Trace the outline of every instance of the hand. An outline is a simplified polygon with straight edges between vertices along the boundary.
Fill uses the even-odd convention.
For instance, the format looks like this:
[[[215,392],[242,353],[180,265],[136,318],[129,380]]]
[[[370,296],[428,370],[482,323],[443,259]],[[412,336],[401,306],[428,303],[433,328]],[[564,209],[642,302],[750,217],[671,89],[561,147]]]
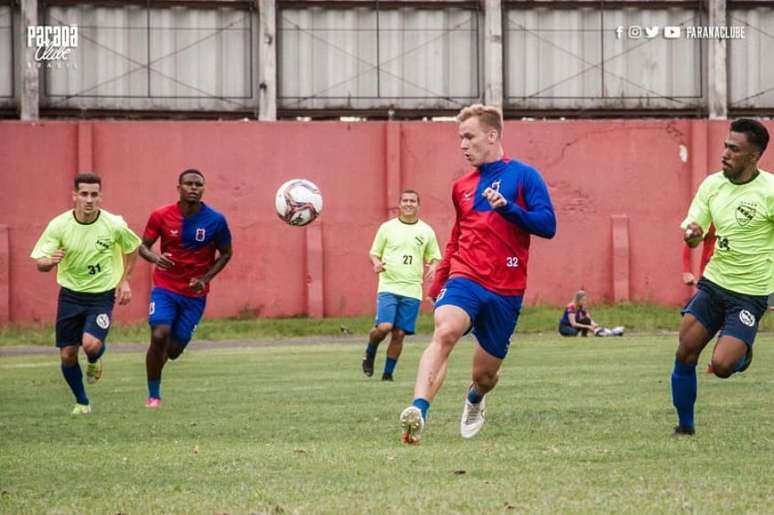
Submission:
[[[189,282],[189,287],[198,293],[203,292],[206,288],[208,281],[202,278],[192,278]]]
[[[501,208],[506,206],[508,202],[502,194],[498,191],[491,188],[486,188],[482,194],[486,199],[490,205],[491,208],[494,209]]]
[[[698,245],[698,244],[703,238],[703,231],[701,227],[696,222],[691,222],[687,227],[684,232],[683,237],[684,241],[692,248]]]
[[[696,280],[694,275],[690,272],[683,272],[682,276],[682,280],[684,284],[689,285],[694,285],[696,284]]]
[[[385,265],[382,261],[373,264],[373,271],[378,274],[379,273],[383,272],[385,269]]]
[[[65,249],[58,249],[54,251],[50,257],[48,257],[48,266],[52,267],[59,264],[63,259],[65,255]]]
[[[128,304],[131,300],[132,296],[131,288],[129,284],[128,280],[123,280],[116,289],[115,294],[115,298],[119,305],[124,305]]]
[[[167,253],[164,253],[157,256],[155,263],[157,267],[163,270],[169,270],[176,265],[170,258],[171,254]]]

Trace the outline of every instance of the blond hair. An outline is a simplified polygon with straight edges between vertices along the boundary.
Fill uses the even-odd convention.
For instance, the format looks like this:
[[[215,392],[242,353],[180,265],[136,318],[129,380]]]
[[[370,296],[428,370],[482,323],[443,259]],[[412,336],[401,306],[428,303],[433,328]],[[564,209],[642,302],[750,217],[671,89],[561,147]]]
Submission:
[[[497,132],[498,136],[502,136],[503,124],[503,117],[501,109],[495,106],[479,104],[475,104],[463,108],[456,117],[457,121],[461,123],[472,117],[477,117],[482,125],[488,128],[493,129]]]

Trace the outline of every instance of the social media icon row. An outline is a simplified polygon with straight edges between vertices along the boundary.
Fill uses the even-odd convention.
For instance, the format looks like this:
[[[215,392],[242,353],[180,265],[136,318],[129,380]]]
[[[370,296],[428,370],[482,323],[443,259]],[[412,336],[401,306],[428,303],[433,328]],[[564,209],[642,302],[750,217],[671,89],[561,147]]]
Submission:
[[[679,39],[681,36],[681,26],[664,26],[662,32],[662,27],[658,26],[647,27],[647,26],[632,25],[627,27],[619,26],[616,29],[616,33],[617,39],[621,39],[625,33],[628,39],[652,39],[663,33],[664,39]]]

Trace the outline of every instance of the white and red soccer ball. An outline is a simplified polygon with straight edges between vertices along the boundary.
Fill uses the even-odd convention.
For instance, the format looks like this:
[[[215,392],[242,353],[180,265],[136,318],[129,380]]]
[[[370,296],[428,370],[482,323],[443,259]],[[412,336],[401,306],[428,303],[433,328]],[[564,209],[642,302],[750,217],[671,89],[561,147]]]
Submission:
[[[321,193],[318,187],[310,181],[305,179],[292,179],[279,186],[275,196],[275,206],[278,216],[289,225],[296,226],[304,226],[315,220],[322,211],[323,201]]]

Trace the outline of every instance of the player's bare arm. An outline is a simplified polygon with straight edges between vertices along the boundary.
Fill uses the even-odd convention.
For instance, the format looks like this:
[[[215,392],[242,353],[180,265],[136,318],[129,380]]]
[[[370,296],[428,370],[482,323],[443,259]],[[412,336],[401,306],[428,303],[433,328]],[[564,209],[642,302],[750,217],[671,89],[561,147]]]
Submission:
[[[65,255],[64,249],[58,249],[54,251],[50,257],[45,257],[37,259],[36,262],[37,269],[42,272],[47,272],[57,266],[57,264],[61,262]]]
[[[189,283],[189,287],[195,291],[198,292],[204,291],[208,283],[223,269],[233,256],[233,252],[231,244],[229,244],[218,248],[218,257],[206,274],[200,278],[192,278]]]
[[[374,255],[369,253],[369,257],[373,266],[374,273],[382,273],[385,269],[385,265],[379,256]]]
[[[131,301],[132,295],[130,284],[129,282],[137,259],[138,251],[137,250],[123,255],[124,271],[115,293],[116,301],[121,305],[126,305]]]
[[[164,270],[169,270],[174,267],[175,263],[170,258],[168,254],[163,253],[157,254],[152,250],[152,246],[154,245],[157,238],[151,239],[144,239],[139,249],[139,254],[147,261]]]

